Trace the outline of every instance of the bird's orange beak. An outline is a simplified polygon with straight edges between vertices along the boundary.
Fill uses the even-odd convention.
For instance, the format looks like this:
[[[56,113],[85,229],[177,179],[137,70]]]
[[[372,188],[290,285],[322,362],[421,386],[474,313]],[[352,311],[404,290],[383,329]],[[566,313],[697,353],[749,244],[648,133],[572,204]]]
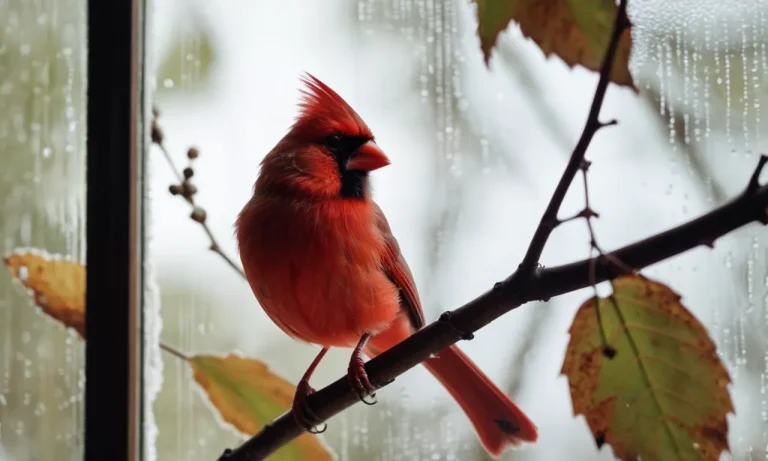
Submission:
[[[364,171],[372,171],[388,165],[391,163],[387,156],[383,152],[373,141],[368,141],[357,149],[348,161],[346,165],[347,170]]]

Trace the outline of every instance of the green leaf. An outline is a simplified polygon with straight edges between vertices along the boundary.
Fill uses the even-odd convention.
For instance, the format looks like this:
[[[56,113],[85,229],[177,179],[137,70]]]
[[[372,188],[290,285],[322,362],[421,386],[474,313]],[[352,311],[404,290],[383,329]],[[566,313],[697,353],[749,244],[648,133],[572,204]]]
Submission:
[[[584,415],[599,447],[604,443],[610,444],[619,459],[635,461],[639,455],[644,460],[718,460],[722,451],[728,451],[726,414],[734,410],[727,388],[731,379],[717,355],[715,346],[703,326],[680,302],[680,296],[664,285],[635,274],[614,279],[612,297],[586,301],[580,308],[570,329],[570,340],[561,372],[568,377],[574,413]],[[598,309],[608,345],[616,352],[614,356],[604,350],[597,317]]]
[[[484,56],[487,63],[500,33],[513,21],[517,23],[524,35],[535,41],[547,57],[554,53],[571,67],[578,64],[594,71],[599,71],[603,57],[607,48],[618,8],[614,0],[474,0],[477,5],[478,21],[478,31]],[[630,27],[624,31],[620,39],[610,81],[634,88],[633,80],[628,67],[632,41]]]
[[[271,372],[266,365],[259,361],[234,355],[229,355],[223,358],[207,355],[200,355],[188,359],[194,371],[194,378],[207,394],[211,402],[219,411],[223,419],[248,436],[255,434],[264,426],[290,409],[296,388],[287,381]],[[320,442],[319,438],[307,433],[283,447],[270,457],[270,461],[331,461],[332,457]]]

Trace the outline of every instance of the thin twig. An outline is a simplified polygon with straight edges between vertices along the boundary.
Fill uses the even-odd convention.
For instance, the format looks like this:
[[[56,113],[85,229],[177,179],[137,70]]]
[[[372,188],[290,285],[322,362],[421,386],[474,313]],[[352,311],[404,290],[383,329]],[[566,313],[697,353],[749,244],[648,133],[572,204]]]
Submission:
[[[579,167],[582,174],[585,206],[581,213],[577,216],[584,218],[589,234],[590,244],[589,255],[591,258],[593,251],[597,251],[598,257],[605,260],[605,255],[601,247],[598,245],[595,232],[593,227],[592,220],[598,214],[591,208],[588,181],[588,172],[591,164],[588,160],[584,159]],[[609,345],[602,318],[599,305],[599,296],[597,288],[596,275],[596,264],[592,263],[589,269],[589,280],[593,290],[593,305],[601,341],[602,350],[606,357],[613,357],[615,350]]]
[[[196,188],[192,185],[190,180],[194,173],[191,165],[184,169],[183,173],[179,170],[165,146],[163,142],[164,136],[157,120],[159,116],[158,110],[153,108],[152,130],[151,135],[152,141],[161,151],[175,176],[179,182],[170,186],[170,192],[174,195],[179,195],[189,203],[193,210],[191,215],[191,219],[199,223],[202,227],[209,239],[210,243],[209,249],[224,259],[227,264],[245,279],[245,274],[242,268],[228,255],[223,250],[206,222],[207,216],[206,210],[195,203],[194,196],[197,192]],[[196,148],[190,148],[187,153],[187,156],[190,161],[194,160],[200,154]]]
[[[366,363],[365,368],[370,380],[376,383],[387,383],[445,348],[461,340],[465,334],[475,332],[504,314],[530,301],[545,300],[623,275],[622,268],[599,257],[595,257],[577,262],[536,271],[530,279],[524,279],[514,274],[473,300],[443,318],[428,325],[405,340]],[[764,185],[753,191],[749,189],[727,203],[687,223],[606,254],[625,263],[629,267],[640,269],[672,257],[701,245],[708,246],[718,238],[752,222],[768,223],[768,186]],[[275,420],[235,450],[227,450],[219,461],[253,461],[262,460],[305,431],[289,412]],[[307,402],[322,422],[360,401],[345,376],[309,396]],[[594,267],[594,280],[590,280],[590,267]]]
[[[594,306],[598,329],[600,333],[600,342],[605,356],[612,359],[616,354],[616,350],[608,342],[608,338],[605,332],[605,328],[600,310],[600,297],[597,291],[597,276],[596,272],[597,266],[596,262],[600,260],[609,262],[614,264],[623,271],[628,272],[633,272],[634,270],[618,260],[614,261],[605,253],[600,245],[598,245],[594,227],[592,224],[592,218],[596,218],[599,215],[593,210],[589,200],[589,180],[588,178],[589,168],[591,164],[588,160],[584,159],[581,163],[580,169],[584,187],[584,208],[578,216],[582,218],[586,221],[589,234],[589,255],[592,256],[592,251],[597,251],[597,256],[589,266],[589,282],[592,286],[592,306]],[[614,284],[611,280],[611,288]],[[613,300],[613,294],[611,294],[611,300]]]
[[[614,23],[610,41],[602,63],[598,84],[584,129],[549,203],[532,238],[527,251],[519,267],[518,273],[520,277],[525,278],[533,274],[538,265],[542,253],[551,233],[559,223],[557,217],[560,208],[568,190],[579,169],[591,141],[597,131],[604,127],[616,124],[615,120],[604,123],[599,121],[599,116],[609,82],[618,45],[621,35],[631,25],[626,14],[627,0],[621,0]]]
[[[160,349],[181,360],[185,361],[189,361],[190,359],[189,357],[178,350],[174,348],[163,343],[159,344]]]

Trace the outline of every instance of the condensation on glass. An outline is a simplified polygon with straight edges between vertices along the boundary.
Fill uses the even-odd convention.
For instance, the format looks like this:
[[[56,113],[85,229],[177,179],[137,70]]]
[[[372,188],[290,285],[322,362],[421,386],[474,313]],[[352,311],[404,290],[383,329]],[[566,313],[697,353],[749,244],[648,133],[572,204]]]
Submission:
[[[85,246],[85,176],[86,0],[7,0],[0,3],[0,176],[0,252],[4,256],[32,251],[47,258],[59,258],[83,262]],[[0,273],[0,460],[80,460],[83,450],[84,344],[78,334],[40,312],[32,296],[3,269]],[[22,277],[31,275],[22,270]]]

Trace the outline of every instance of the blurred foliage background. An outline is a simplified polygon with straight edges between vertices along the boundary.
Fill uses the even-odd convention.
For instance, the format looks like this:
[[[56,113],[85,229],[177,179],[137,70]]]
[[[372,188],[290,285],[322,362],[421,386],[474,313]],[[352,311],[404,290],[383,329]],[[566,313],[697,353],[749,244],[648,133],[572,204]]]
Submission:
[[[295,114],[299,73],[311,71],[345,97],[370,125],[394,163],[374,178],[376,197],[389,218],[416,278],[429,320],[471,298],[514,269],[582,127],[597,77],[581,68],[570,69],[557,59],[548,59],[513,26],[503,35],[487,69],[482,62],[472,4],[466,0],[360,0],[232,2],[157,0],[149,6],[151,80],[169,150],[181,166],[187,146],[200,147],[195,180],[211,226],[227,252],[235,256],[231,223],[247,198],[261,158],[285,132]],[[767,2],[760,0],[666,2],[641,0],[629,2],[635,31],[631,68],[641,94],[612,87],[605,102],[604,119],[617,118],[621,125],[599,133],[588,153],[593,206],[602,215],[595,226],[602,246],[612,248],[680,223],[740,192],[766,143]],[[84,240],[85,1],[79,0],[8,0],[0,3],[0,207],[4,254],[23,245],[83,258]],[[188,354],[237,352],[266,361],[275,372],[295,383],[317,350],[290,340],[263,315],[246,284],[211,251],[202,230],[188,219],[189,208],[166,192],[174,178],[156,148],[149,150],[151,201],[149,261],[161,294],[162,340]],[[646,273],[674,287],[714,336],[735,383],[732,390],[738,416],[730,420],[733,460],[762,459],[768,439],[768,274],[765,229],[749,227],[718,241],[715,250],[698,249],[649,269]],[[15,460],[80,459],[82,450],[82,343],[56,323],[42,316],[9,277],[0,277],[0,456]],[[571,319],[587,290],[525,307],[491,325],[461,347],[529,413],[541,430],[541,443],[525,451],[508,453],[505,460],[611,459],[608,450],[597,451],[582,419],[573,418],[564,378],[557,377]],[[417,368],[380,393],[377,407],[358,406],[330,421],[324,439],[340,460],[486,460],[464,416],[425,371]],[[214,459],[244,437],[221,422],[193,381],[188,365],[164,353],[163,380],[154,408],[158,460]],[[548,266],[587,256],[586,230],[576,224],[557,230],[543,257]],[[345,371],[349,351],[332,351],[313,379],[317,388]],[[581,190],[574,186],[562,214],[581,207]]]

